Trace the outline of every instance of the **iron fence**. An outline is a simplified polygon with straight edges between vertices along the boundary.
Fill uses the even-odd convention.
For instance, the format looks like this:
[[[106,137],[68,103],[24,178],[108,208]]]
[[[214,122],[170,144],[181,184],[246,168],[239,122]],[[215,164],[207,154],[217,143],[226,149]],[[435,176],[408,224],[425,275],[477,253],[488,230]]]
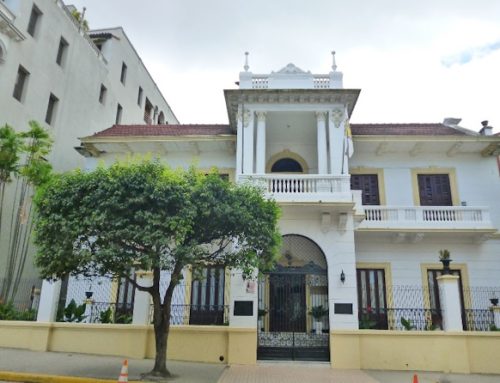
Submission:
[[[98,302],[92,302],[90,305],[90,316],[86,322],[93,323],[107,323],[128,324],[132,323],[133,309],[133,304],[129,303],[120,303]]]
[[[464,329],[470,331],[489,331],[495,329],[494,320],[494,315],[491,309],[492,305],[498,305],[498,300],[500,297],[500,286],[469,286],[471,287],[464,288],[463,295],[462,319],[464,323]]]
[[[33,278],[29,279],[21,279],[16,289],[7,296],[7,288],[3,288],[0,294],[0,303],[6,304],[12,302],[15,309],[21,312],[31,310],[35,312],[38,310],[40,294],[42,282],[39,278]],[[6,281],[5,279],[0,278],[0,290],[5,285]]]
[[[371,295],[376,294],[378,299],[371,298],[371,302],[379,302],[379,306],[367,306],[360,303],[358,315],[360,329],[414,330],[425,331],[442,329],[442,320],[441,309],[432,304],[431,302],[428,288],[423,286],[403,285],[396,285],[394,286],[388,286],[384,289],[373,289],[370,293]]]

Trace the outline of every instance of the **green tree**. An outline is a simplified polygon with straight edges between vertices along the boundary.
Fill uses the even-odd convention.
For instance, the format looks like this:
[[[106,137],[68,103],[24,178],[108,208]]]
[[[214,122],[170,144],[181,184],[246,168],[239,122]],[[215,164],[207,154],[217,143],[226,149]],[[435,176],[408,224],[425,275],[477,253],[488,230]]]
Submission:
[[[7,124],[0,128],[0,233],[2,232],[1,228],[4,202],[5,191],[6,185],[12,181],[12,176],[17,174],[21,152],[22,152],[22,140],[19,134],[17,134],[13,128]]]
[[[0,287],[0,296],[7,301],[14,298],[25,264],[28,252],[30,236],[32,230],[31,211],[31,199],[34,189],[48,179],[51,171],[51,165],[45,160],[45,156],[50,152],[52,143],[47,131],[34,121],[29,122],[30,129],[25,132],[17,132],[11,127],[6,125],[0,129],[0,230],[5,209],[9,204],[11,209],[9,228],[0,231],[4,236],[4,241],[8,239],[2,285]],[[13,198],[6,205],[5,196],[6,184],[14,183],[12,191]]]
[[[279,209],[275,202],[264,199],[259,190],[247,185],[238,185],[222,180],[215,170],[206,175],[193,169],[188,171],[172,170],[157,162],[144,161],[140,163],[118,164],[86,173],[76,171],[55,177],[38,192],[36,199],[36,243],[38,247],[36,262],[44,278],[60,278],[66,274],[91,276],[104,275],[128,279],[137,289],[151,293],[154,309],[153,321],[155,333],[156,353],[154,367],[150,374],[154,376],[170,376],[165,363],[170,323],[171,303],[174,288],[182,281],[182,271],[186,266],[203,267],[210,264],[242,269],[247,276],[257,269],[269,269],[277,257],[280,241],[277,225]],[[153,287],[140,287],[130,277],[136,269],[153,270]],[[160,274],[163,269],[172,275],[164,296],[160,296]]]
[[[42,127],[35,121],[29,121],[29,131],[17,133],[22,141],[21,150],[24,157],[24,162],[16,167],[16,180],[10,220],[8,250],[5,271],[5,277],[2,288],[2,294],[6,300],[14,299],[25,265],[28,253],[33,225],[31,203],[32,196],[35,190],[50,178],[52,167],[45,158],[51,152],[52,140],[47,130]]]

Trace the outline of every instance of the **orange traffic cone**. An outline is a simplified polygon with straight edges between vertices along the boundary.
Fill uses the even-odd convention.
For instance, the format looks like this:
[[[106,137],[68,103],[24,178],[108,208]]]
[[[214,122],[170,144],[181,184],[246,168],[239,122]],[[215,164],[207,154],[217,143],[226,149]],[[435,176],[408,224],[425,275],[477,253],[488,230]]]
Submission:
[[[417,374],[414,374],[413,379],[413,383],[419,383],[418,377]]]
[[[123,362],[123,363],[120,374],[118,379],[118,383],[124,382],[128,382],[128,361],[126,358]]]

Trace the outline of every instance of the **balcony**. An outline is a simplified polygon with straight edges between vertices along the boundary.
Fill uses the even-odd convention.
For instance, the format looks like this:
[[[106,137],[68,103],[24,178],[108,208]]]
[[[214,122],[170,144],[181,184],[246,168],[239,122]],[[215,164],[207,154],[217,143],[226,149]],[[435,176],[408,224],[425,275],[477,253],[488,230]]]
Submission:
[[[291,174],[255,174],[253,175],[240,175],[237,181],[251,183],[262,188],[267,196],[273,198],[278,202],[294,203],[353,203],[353,196],[350,187],[350,176],[317,175]]]
[[[11,38],[16,41],[21,41],[25,39],[25,38],[21,31],[14,25],[15,17],[14,13],[12,12],[4,1],[0,1],[0,32],[4,33]],[[1,60],[1,53],[0,58]]]
[[[365,219],[360,224],[358,229],[380,229],[387,230],[394,229],[395,231],[404,230],[460,230],[495,231],[490,218],[489,209],[485,207],[441,206],[413,206],[409,207],[387,206],[363,206],[365,213]]]

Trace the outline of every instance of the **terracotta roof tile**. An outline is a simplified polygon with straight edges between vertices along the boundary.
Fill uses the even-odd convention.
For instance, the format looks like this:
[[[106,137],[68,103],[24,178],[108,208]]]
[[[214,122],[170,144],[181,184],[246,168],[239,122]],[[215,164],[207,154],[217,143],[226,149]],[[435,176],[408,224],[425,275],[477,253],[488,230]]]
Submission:
[[[447,126],[441,123],[407,123],[399,124],[401,123],[375,124],[353,124],[351,124],[352,135],[425,135],[435,136],[446,135],[469,135],[466,131],[459,128],[455,128]]]
[[[134,136],[201,136],[224,135],[230,135],[234,134],[229,125],[223,124],[178,124],[176,125],[115,125],[100,132],[95,133],[92,137],[111,137]],[[441,123],[399,123],[355,124],[351,124],[352,133],[354,136],[371,135],[407,135],[411,136],[415,135],[430,136],[455,135],[474,135],[474,132],[468,132],[466,129],[449,127]]]
[[[188,135],[198,136],[223,135],[234,134],[228,125],[204,124],[186,124],[182,125],[115,125],[100,132],[95,133],[92,137],[107,137],[130,136],[190,136]]]

